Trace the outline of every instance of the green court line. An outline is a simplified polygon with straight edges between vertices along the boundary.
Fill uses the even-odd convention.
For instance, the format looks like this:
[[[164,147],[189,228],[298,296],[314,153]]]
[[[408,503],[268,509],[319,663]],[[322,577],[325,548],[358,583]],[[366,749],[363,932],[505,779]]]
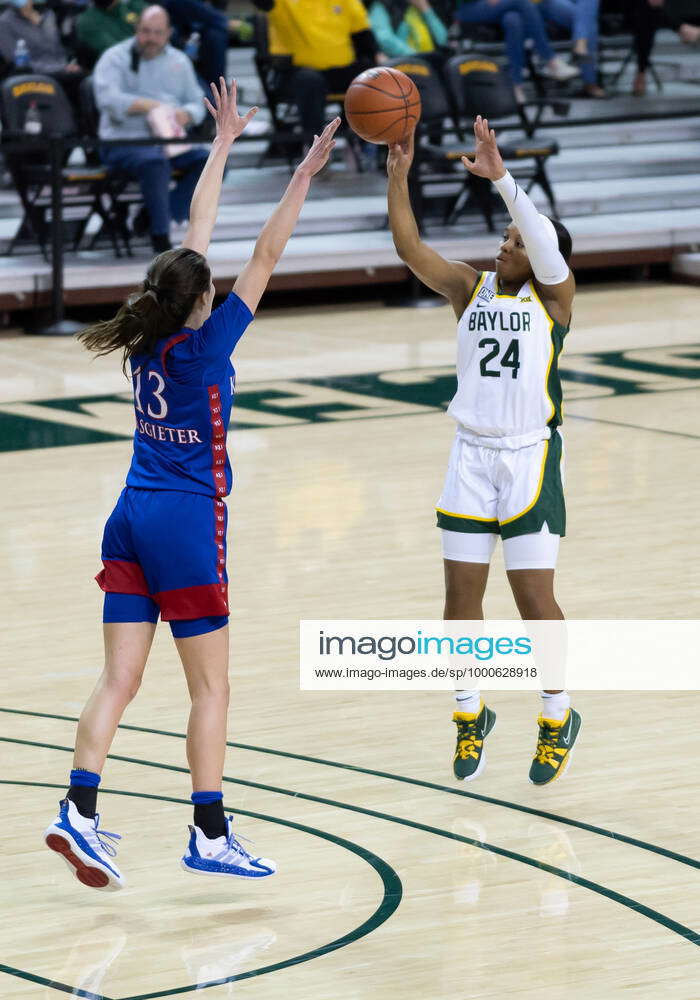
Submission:
[[[573,827],[660,855],[700,870],[700,861],[671,850],[622,834],[581,821],[531,807],[454,787],[350,764],[323,759],[316,757],[231,741],[226,741],[228,747],[321,765],[400,782],[417,787],[422,787],[495,805]],[[6,708],[0,707],[0,712],[72,722],[79,722],[77,717]],[[186,740],[185,734],[120,723],[119,729]]]
[[[299,418],[280,424],[250,423],[234,408],[232,426],[234,432],[251,429],[276,430],[313,423],[332,423],[347,410],[353,414],[346,419],[359,420],[390,419],[444,412],[449,398],[453,394],[456,375],[452,364],[444,364],[444,374],[431,376],[416,393],[415,386],[387,383],[384,378],[393,374],[420,373],[425,369],[419,367],[285,380],[278,378],[254,380],[241,386],[238,393],[239,406],[256,410],[261,414],[295,416]],[[646,362],[626,355],[660,350],[656,344],[644,347],[566,353],[566,359],[585,358],[622,372],[621,376],[590,371],[582,372],[562,365],[560,375],[564,382],[611,388],[613,397],[685,391],[697,386],[685,386],[657,389],[651,384],[624,375],[656,374],[660,376],[687,380],[700,378],[700,369],[695,365],[676,365],[661,361]],[[52,447],[69,447],[104,441],[130,440],[130,436],[94,428],[81,428],[37,415],[27,417],[2,409],[13,404],[5,400],[0,405],[0,451],[27,450]],[[318,407],[311,401],[295,400],[295,392],[273,388],[282,381],[301,387],[323,386],[365,397],[369,400],[380,399],[419,408],[417,412],[412,411],[387,414],[369,405],[364,407],[338,402]],[[129,405],[130,393],[125,391],[94,396],[68,397],[22,401],[53,410],[81,413],[84,404],[113,400]],[[651,432],[696,439],[697,435],[571,414],[572,418]],[[694,361],[700,356],[698,343],[681,345],[662,345],[672,358]],[[281,411],[274,406],[274,399],[286,398],[287,404]],[[599,399],[600,394],[579,397],[573,403]],[[268,387],[261,393],[255,390],[259,385]]]
[[[96,994],[50,979],[19,969],[0,963],[0,973],[4,973],[23,980],[43,986],[55,989],[61,992],[74,996],[85,998],[88,1000],[115,1000],[115,998],[111,998],[104,994]]]
[[[552,874],[594,892],[642,915],[666,928],[700,948],[700,933],[633,899],[592,881],[516,852],[421,823],[367,808],[302,792],[242,779],[236,779],[223,775],[223,782],[273,793],[346,810],[451,840],[457,840],[486,851]],[[107,754],[108,759],[177,772],[189,775],[189,768],[114,754]],[[58,750],[73,753],[75,748],[0,736],[1,742]],[[146,1000],[145,997],[132,997],[127,1000]]]
[[[383,885],[383,896],[374,913],[358,927],[327,944],[274,964],[212,981],[148,993],[119,998],[119,1000],[152,1000],[261,976],[312,960],[344,947],[370,934],[389,919],[400,905],[403,889],[401,881],[395,870],[383,859],[358,844],[322,830],[292,821],[254,812],[241,808],[235,808],[237,814],[291,828],[326,840],[349,851],[368,863],[378,873]],[[97,995],[81,990],[5,965],[0,965],[0,971],[74,995],[93,1000],[114,1000],[102,994]],[[157,800],[191,806],[191,800],[152,794],[110,789],[99,789],[102,793]],[[0,785],[17,785],[27,787],[53,788],[64,792],[65,786],[50,783],[17,781],[0,779]]]

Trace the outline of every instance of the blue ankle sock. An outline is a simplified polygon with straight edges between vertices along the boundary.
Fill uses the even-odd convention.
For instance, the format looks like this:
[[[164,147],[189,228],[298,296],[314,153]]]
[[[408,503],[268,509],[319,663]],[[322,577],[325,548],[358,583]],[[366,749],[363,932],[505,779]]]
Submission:
[[[73,786],[88,787],[98,787],[101,779],[100,775],[84,769],[73,769],[70,773],[70,783]]]

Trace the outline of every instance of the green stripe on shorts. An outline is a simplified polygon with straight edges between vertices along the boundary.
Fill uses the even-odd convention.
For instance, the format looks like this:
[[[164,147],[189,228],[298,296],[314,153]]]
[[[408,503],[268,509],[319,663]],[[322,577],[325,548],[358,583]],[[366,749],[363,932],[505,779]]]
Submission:
[[[457,515],[450,514],[438,509],[437,512],[437,525],[439,528],[453,531],[475,533],[494,533],[499,534],[501,529],[497,520],[483,520]]]
[[[565,535],[566,517],[564,494],[560,466],[562,451],[562,438],[555,429],[549,441],[540,495],[533,507],[521,516],[499,527],[503,539],[531,533],[538,533],[547,522],[550,534]]]

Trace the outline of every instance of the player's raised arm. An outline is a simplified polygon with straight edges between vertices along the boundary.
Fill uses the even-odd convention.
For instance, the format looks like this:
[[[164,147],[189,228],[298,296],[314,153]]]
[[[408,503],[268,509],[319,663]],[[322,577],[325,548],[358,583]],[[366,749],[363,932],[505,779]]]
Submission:
[[[489,128],[488,120],[478,115],[474,123],[476,146],[474,161],[462,156],[463,165],[473,174],[491,180],[503,199],[524,244],[540,296],[549,313],[564,325],[568,325],[575,289],[575,280],[566,260],[560,251],[553,225],[549,219],[541,215],[529,197],[505,168],[498,148],[494,130]]]
[[[253,254],[236,281],[233,290],[248,307],[253,314],[293,231],[309,190],[312,177],[325,165],[335,144],[334,135],[340,123],[340,118],[335,118],[314,141],[306,157],[297,168],[280,202],[266,223],[257,240]]]
[[[205,103],[216,123],[216,134],[207,160],[200,176],[192,198],[188,229],[182,246],[206,255],[217,216],[220,192],[228,154],[234,141],[243,131],[258,109],[254,107],[244,115],[238,114],[236,81],[232,81],[229,90],[223,77],[219,77],[219,85],[211,84],[214,106],[205,98]]]
[[[478,272],[468,264],[458,261],[448,261],[421,240],[410,202],[408,186],[408,174],[413,160],[414,146],[414,136],[412,132],[402,143],[389,146],[389,153],[387,161],[388,183],[388,207],[389,221],[397,254],[423,283],[449,300],[458,318],[462,315],[478,279]]]

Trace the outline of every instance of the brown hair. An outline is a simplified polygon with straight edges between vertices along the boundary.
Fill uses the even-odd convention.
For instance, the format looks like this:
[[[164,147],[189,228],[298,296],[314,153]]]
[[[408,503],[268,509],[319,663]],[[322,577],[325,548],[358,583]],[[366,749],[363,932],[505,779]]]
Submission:
[[[164,252],[155,257],[149,268],[141,291],[132,294],[112,319],[96,323],[80,333],[78,339],[90,350],[101,356],[119,349],[123,350],[122,368],[125,373],[128,360],[134,355],[151,354],[157,341],[179,331],[191,312],[198,296],[209,290],[211,282],[211,272],[205,257],[196,251],[188,248],[176,248]]]

